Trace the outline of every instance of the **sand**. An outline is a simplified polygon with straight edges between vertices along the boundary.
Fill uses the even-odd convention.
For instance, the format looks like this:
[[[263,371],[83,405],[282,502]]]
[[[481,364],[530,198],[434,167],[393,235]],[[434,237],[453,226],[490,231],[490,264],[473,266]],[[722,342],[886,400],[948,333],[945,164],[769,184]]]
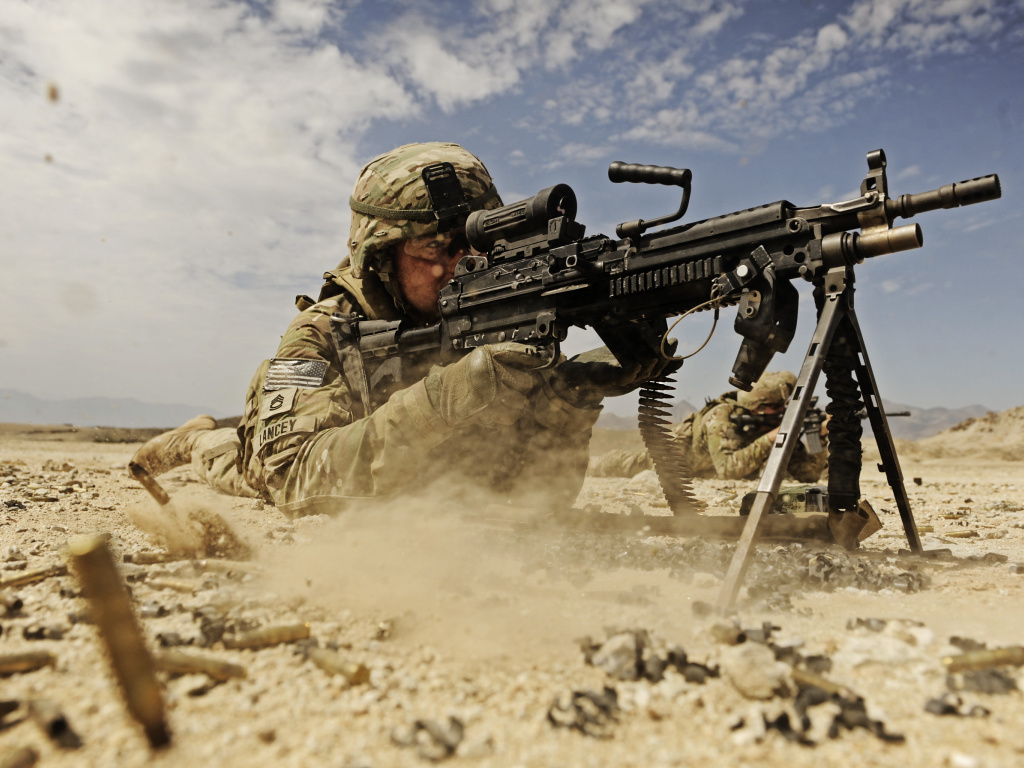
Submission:
[[[896,554],[906,544],[890,491],[868,457],[862,487],[885,526],[855,554],[816,543],[765,542],[741,595],[735,622],[755,638],[735,646],[722,642],[721,619],[701,610],[717,598],[731,550],[728,543],[649,536],[645,531],[617,535],[530,529],[521,510],[497,516],[423,499],[345,514],[289,520],[271,506],[217,495],[194,481],[184,467],[160,478],[180,510],[206,509],[226,520],[253,548],[254,558],[234,568],[183,558],[153,565],[123,564],[148,644],[157,651],[176,634],[185,651],[242,665],[247,677],[216,684],[203,675],[161,676],[173,746],[155,753],[126,712],[73,572],[9,590],[25,603],[20,612],[0,617],[0,653],[51,650],[57,665],[4,678],[2,700],[48,699],[58,704],[84,746],[63,750],[18,710],[0,721],[0,758],[26,744],[39,751],[42,765],[413,766],[439,759],[456,766],[801,766],[805,765],[1014,766],[1024,762],[1022,693],[956,690],[980,681],[946,674],[942,659],[960,651],[949,639],[968,638],[994,649],[1024,640],[1024,575],[1011,572],[1024,558],[1024,468],[1012,430],[997,419],[998,451],[979,444],[984,423],[900,447],[910,500],[927,549],[950,549],[952,559],[930,560]],[[75,534],[107,531],[116,557],[166,551],[144,520],[164,513],[124,471],[133,444],[88,442],[80,433],[0,429],[0,579],[67,559],[64,545]],[[296,642],[255,650],[230,650],[214,637],[251,628],[307,623],[314,641],[369,669],[369,681],[354,685],[313,665]],[[869,726],[828,732],[841,707],[834,700],[809,708],[809,729],[765,728],[785,714],[797,722],[793,661],[858,694]],[[610,650],[635,637],[644,629],[651,668],[673,648],[719,674],[697,683],[671,663],[660,679],[619,679],[630,667],[588,665],[579,640]],[[630,480],[589,478],[576,506],[611,513],[668,513],[649,477]],[[734,515],[753,482],[702,480],[695,485],[710,514]],[[584,697],[573,710],[572,692],[601,691],[614,688],[618,708],[609,715]],[[1024,684],[1019,668],[1008,666],[980,685],[1014,687]],[[926,703],[942,696],[963,715],[926,713]],[[594,715],[591,727],[571,729],[581,710]],[[768,621],[771,647],[755,641]],[[601,434],[602,448],[618,444],[615,435]]]

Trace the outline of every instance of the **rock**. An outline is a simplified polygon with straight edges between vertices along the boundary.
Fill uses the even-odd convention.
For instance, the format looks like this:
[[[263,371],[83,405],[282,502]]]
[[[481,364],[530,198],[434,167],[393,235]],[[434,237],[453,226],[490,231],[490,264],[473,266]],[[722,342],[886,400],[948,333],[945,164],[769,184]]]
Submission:
[[[594,654],[591,660],[592,665],[602,668],[610,677],[622,680],[638,680],[638,648],[636,636],[632,633],[623,633],[614,636],[607,640]]]
[[[950,768],[979,768],[981,764],[978,758],[956,751],[952,751],[947,758],[946,765]]]
[[[653,469],[648,469],[637,474],[627,483],[626,487],[633,492],[645,494],[661,498],[663,491],[657,475]]]
[[[778,694],[787,692],[789,688],[789,667],[783,663],[777,662],[771,649],[759,643],[746,643],[723,649],[720,658],[721,672],[743,696],[753,699],[769,699]]]

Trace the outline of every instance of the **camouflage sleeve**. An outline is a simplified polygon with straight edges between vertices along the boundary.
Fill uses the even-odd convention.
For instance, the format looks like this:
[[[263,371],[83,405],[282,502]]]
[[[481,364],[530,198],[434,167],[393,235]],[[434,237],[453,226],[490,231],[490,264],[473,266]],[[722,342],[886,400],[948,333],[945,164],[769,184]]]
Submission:
[[[765,434],[751,441],[728,419],[732,408],[728,405],[722,405],[710,410],[702,424],[706,436],[707,448],[718,477],[724,479],[740,479],[751,475],[761,469],[770,453],[773,443]]]
[[[335,505],[345,497],[386,496],[414,480],[426,464],[433,448],[445,440],[452,431],[431,408],[422,382],[394,392],[369,416],[360,418],[360,408],[342,372],[331,333],[330,314],[349,309],[334,299],[316,305],[299,315],[283,337],[274,360],[308,361],[315,374],[310,381],[272,389],[254,384],[249,390],[254,401],[247,405],[247,467],[283,512],[303,514],[318,511],[318,501]]]
[[[346,425],[319,430],[300,446],[282,487],[278,504],[285,512],[311,512],[318,504],[354,498],[385,497],[422,478],[427,468],[438,460],[434,450],[450,436],[453,431],[430,406],[424,382],[420,381],[410,387],[395,392],[387,402],[367,417],[355,420]]]
[[[514,484],[510,489],[509,498],[515,505],[550,508],[570,507],[575,500],[583,484],[589,461],[589,445],[593,427],[603,408],[576,407],[560,397],[547,385],[536,394],[531,411],[521,432],[525,438],[522,448],[522,463]]]
[[[809,453],[802,442],[797,443],[787,469],[789,474],[798,481],[802,483],[816,483],[827,466],[828,454],[827,437],[822,437],[823,450],[815,455]]]

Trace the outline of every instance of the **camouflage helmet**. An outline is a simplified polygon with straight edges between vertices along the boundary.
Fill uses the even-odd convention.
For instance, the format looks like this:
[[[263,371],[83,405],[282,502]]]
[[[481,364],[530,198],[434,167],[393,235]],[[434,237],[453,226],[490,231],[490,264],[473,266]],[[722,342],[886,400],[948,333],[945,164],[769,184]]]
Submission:
[[[390,254],[397,242],[438,232],[438,225],[421,173],[426,166],[441,162],[451,162],[471,210],[496,208],[503,205],[488,171],[478,158],[457,144],[434,142],[405,145],[379,156],[368,163],[360,172],[350,202],[352,217],[349,243],[352,272],[355,277],[364,277],[368,271],[390,272]],[[404,218],[400,215],[406,212],[413,214]]]
[[[748,410],[753,410],[762,406],[781,405],[787,400],[795,388],[796,378],[794,374],[788,371],[780,371],[778,372],[765,372],[755,383],[749,392],[741,391],[737,393],[737,403],[742,407]]]

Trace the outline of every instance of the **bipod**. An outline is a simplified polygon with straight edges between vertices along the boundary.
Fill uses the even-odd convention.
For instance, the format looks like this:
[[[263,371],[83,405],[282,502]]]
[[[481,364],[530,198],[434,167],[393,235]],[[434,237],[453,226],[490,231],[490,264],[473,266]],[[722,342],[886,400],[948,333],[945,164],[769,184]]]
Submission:
[[[833,342],[840,325],[846,322],[844,338],[857,382],[880,453],[879,470],[885,472],[898,507],[911,553],[922,554],[922,548],[907,495],[894,444],[853,306],[853,267],[838,267],[827,271],[822,287],[824,294],[818,321],[775,441],[759,483],[754,500],[724,581],[717,607],[723,614],[731,611],[748,566],[752,551],[760,536],[766,515],[773,505],[797,442],[819,375],[827,361],[834,360]],[[832,483],[834,453],[830,453],[830,487]],[[856,438],[858,450],[860,437],[858,431]],[[852,509],[843,515],[857,514]]]

